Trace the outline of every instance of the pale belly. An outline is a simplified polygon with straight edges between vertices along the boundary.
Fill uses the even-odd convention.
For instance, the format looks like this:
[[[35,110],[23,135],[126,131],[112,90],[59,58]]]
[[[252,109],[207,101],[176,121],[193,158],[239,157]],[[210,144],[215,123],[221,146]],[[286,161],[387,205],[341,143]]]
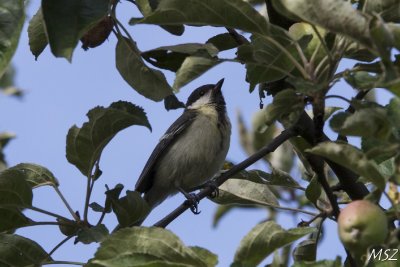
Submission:
[[[211,122],[207,116],[202,116],[195,121],[190,127],[197,130],[195,133],[189,129],[180,136],[180,141],[172,146],[157,165],[157,171],[155,175],[154,186],[164,188],[171,192],[181,188],[185,190],[189,190],[204,183],[213,177],[221,168],[228,152],[230,140],[230,125],[224,126],[227,133],[223,139],[217,125]]]

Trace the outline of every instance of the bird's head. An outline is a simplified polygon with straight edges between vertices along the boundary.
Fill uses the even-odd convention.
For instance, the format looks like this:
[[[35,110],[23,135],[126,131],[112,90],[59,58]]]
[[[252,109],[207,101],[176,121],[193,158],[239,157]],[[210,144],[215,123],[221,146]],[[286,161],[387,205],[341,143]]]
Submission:
[[[204,85],[194,90],[189,97],[186,104],[186,109],[198,109],[204,106],[210,105],[221,106],[225,106],[225,101],[221,90],[224,79],[222,79],[215,84],[210,84]]]

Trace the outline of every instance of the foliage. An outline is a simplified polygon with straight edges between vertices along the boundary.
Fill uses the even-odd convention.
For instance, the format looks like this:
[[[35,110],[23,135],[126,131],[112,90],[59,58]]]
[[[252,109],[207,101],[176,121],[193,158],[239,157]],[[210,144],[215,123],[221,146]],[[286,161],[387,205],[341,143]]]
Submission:
[[[215,213],[214,226],[231,210],[244,207],[268,210],[269,215],[264,222],[257,224],[242,240],[236,252],[232,266],[255,266],[274,253],[272,266],[285,266],[293,261],[295,266],[341,266],[341,259],[316,261],[321,233],[326,220],[337,220],[340,211],[338,204],[364,198],[379,203],[384,194],[392,204],[386,213],[392,225],[385,243],[380,245],[386,248],[399,248],[400,242],[394,223],[400,219],[398,210],[400,175],[400,2],[395,0],[343,1],[270,0],[260,1],[226,0],[129,0],[143,16],[131,19],[128,25],[148,24],[158,26],[173,35],[179,36],[190,27],[225,27],[228,32],[211,37],[204,43],[182,43],[141,51],[117,13],[120,0],[41,0],[41,7],[29,22],[28,32],[30,49],[36,60],[48,45],[53,55],[70,61],[80,39],[85,49],[98,47],[112,33],[117,39],[115,53],[116,69],[131,88],[152,101],[164,101],[166,109],[183,107],[174,95],[184,86],[219,64],[240,63],[246,70],[246,80],[252,93],[257,87],[261,102],[269,94],[273,102],[255,114],[251,129],[245,126],[242,116],[238,116],[241,143],[250,158],[234,166],[227,164],[228,175],[219,175],[219,195],[210,199],[220,205]],[[103,205],[91,201],[92,186],[101,178],[100,159],[104,148],[122,130],[131,126],[144,126],[152,130],[143,108],[124,101],[118,101],[107,107],[95,107],[88,112],[86,122],[80,127],[73,125],[67,134],[66,159],[82,173],[88,183],[83,216],[71,208],[59,188],[61,180],[45,167],[30,163],[23,163],[7,168],[3,149],[15,135],[0,132],[0,262],[5,266],[37,266],[58,262],[36,242],[13,233],[19,228],[46,224],[29,218],[25,211],[30,210],[53,216],[55,220],[47,224],[55,224],[66,237],[60,245],[72,238],[84,244],[100,242],[100,248],[85,266],[216,266],[219,257],[204,248],[186,246],[173,232],[157,227],[129,227],[144,218],[150,209],[137,192],[128,191],[121,197],[123,184],[107,190]],[[10,88],[12,74],[10,62],[16,48],[25,18],[24,0],[0,0],[1,16],[0,75],[2,79],[1,87]],[[40,197],[36,187],[48,186],[56,191],[70,213],[69,218],[32,206],[33,195]],[[309,221],[299,223],[298,227],[286,230],[274,221],[281,209],[313,216]],[[358,92],[353,99],[328,94],[338,80],[344,80]],[[365,96],[374,88],[391,92],[392,98],[389,104],[383,105]],[[344,99],[350,106],[344,110],[326,106],[326,99],[333,97]],[[117,217],[119,225],[113,232],[102,222],[105,215],[111,213]],[[259,159],[267,165],[268,171],[243,169]],[[353,68],[338,72],[338,65],[346,59],[352,59]],[[350,266],[363,265],[362,259],[349,256],[346,261]],[[177,74],[171,86],[165,78],[165,69]],[[327,124],[338,136],[333,142],[325,135]],[[361,139],[360,148],[347,142],[348,135]],[[91,212],[98,212],[102,215],[96,224],[91,221]],[[260,5],[267,6],[268,20],[258,9]],[[201,198],[212,195],[206,189],[197,194]],[[223,58],[221,52],[232,51],[233,58]],[[302,179],[292,178],[298,168]],[[293,246],[293,242],[305,237],[303,241]],[[14,88],[10,95],[22,93]]]

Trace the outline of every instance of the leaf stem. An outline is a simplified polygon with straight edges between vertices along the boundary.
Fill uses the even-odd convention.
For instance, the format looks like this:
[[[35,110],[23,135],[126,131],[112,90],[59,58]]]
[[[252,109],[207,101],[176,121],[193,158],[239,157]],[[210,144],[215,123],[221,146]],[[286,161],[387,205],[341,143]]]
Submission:
[[[27,207],[28,209],[41,213],[54,217],[60,219],[64,220],[69,221],[69,219],[65,217],[54,213],[34,206],[29,206],[31,207]]]
[[[80,219],[75,213],[71,207],[62,193],[57,186],[53,186],[54,189],[58,195],[61,199],[64,204],[69,211],[72,216],[75,220],[76,221],[80,221]]]

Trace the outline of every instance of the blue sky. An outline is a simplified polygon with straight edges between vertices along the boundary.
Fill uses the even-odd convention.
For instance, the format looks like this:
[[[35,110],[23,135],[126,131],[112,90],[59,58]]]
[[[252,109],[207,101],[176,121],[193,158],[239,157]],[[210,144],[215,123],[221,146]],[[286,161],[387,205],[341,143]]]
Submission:
[[[71,65],[64,59],[54,58],[47,47],[37,62],[29,51],[26,24],[18,48],[13,60],[17,70],[16,83],[27,92],[22,100],[0,96],[0,111],[2,115],[0,129],[15,132],[18,137],[7,146],[6,155],[10,166],[23,162],[30,162],[40,164],[50,169],[60,181],[60,188],[74,209],[83,213],[86,180],[75,167],[69,164],[65,157],[65,142],[68,129],[76,123],[79,127],[85,120],[87,111],[96,106],[107,106],[115,101],[124,100],[144,107],[154,132],[142,127],[131,127],[118,134],[104,150],[100,166],[103,171],[102,177],[96,184],[92,200],[102,203],[104,198],[105,183],[111,187],[119,183],[125,184],[125,189],[133,190],[135,182],[152,150],[165,130],[180,114],[182,110],[166,112],[162,102],[156,103],[149,100],[136,93],[120,76],[115,67],[115,50],[116,38],[112,35],[101,47],[84,51],[78,47],[75,51]],[[219,255],[219,266],[228,266],[232,261],[235,250],[246,233],[256,224],[265,218],[265,212],[261,210],[235,210],[223,219],[216,229],[211,227],[212,218],[216,205],[208,200],[203,200],[200,205],[201,214],[196,216],[187,212],[174,221],[168,228],[178,235],[186,244],[204,247]],[[257,93],[248,94],[248,85],[245,81],[245,67],[239,64],[223,63],[183,88],[177,96],[184,103],[191,91],[201,85],[215,82],[224,77],[225,81],[223,89],[228,107],[228,112],[233,124],[232,140],[228,158],[236,163],[245,159],[246,155],[241,148],[238,141],[236,118],[236,111],[241,110],[249,126],[252,114],[260,107]],[[141,25],[133,27],[127,26],[142,51],[160,46],[189,42],[203,42],[216,34],[224,32],[224,28],[210,28],[188,27],[184,35],[177,38],[154,26]],[[49,252],[63,237],[55,226],[23,228],[18,233],[37,241]],[[95,253],[96,245],[89,246],[80,244],[75,245],[70,241],[53,255],[58,260],[87,261]],[[69,217],[68,213],[55,193],[50,188],[43,187],[34,190],[34,205]],[[318,254],[319,259],[333,258],[337,255],[344,255],[344,251],[338,240],[334,223],[328,222],[325,229],[326,233]],[[178,195],[166,201],[153,212],[145,224],[150,225],[172,210],[183,201],[183,197]],[[132,4],[123,4],[119,10],[122,22],[126,24],[130,17],[139,16]],[[285,228],[295,227],[301,219],[307,219],[307,215],[300,215],[295,218],[284,214],[278,217]],[[332,93],[344,94],[349,97],[354,93],[350,87],[340,82]],[[31,1],[28,11],[28,20],[38,8],[39,0]],[[117,221],[109,214],[105,220],[105,224],[113,228]],[[33,213],[27,213],[34,219],[42,221],[53,220]],[[170,72],[165,72],[169,83],[173,83],[174,75]],[[335,105],[346,106],[344,102],[329,101]],[[97,220],[97,214],[91,215],[93,223]],[[387,93],[382,99],[387,102]],[[261,163],[254,166],[261,169]],[[233,54],[226,53],[227,58]]]

